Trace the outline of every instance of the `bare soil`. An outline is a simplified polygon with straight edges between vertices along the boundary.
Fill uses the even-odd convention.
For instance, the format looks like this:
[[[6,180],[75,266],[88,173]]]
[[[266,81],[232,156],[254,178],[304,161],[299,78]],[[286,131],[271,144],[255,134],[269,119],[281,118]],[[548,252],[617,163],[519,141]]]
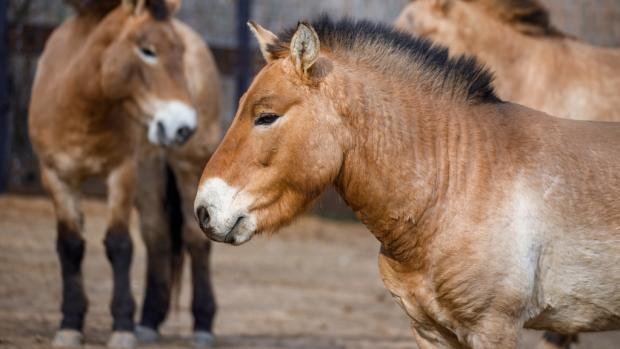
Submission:
[[[213,255],[213,275],[219,307],[215,329],[219,348],[238,349],[329,349],[335,348],[386,349],[416,348],[406,318],[381,284],[376,263],[379,244],[361,224],[337,222],[306,215],[277,235],[256,237],[241,248],[216,244]],[[47,348],[59,321],[60,273],[56,255],[53,208],[46,198],[6,196],[0,198],[0,348]],[[85,333],[86,348],[103,348],[110,332],[111,323],[108,308],[111,291],[111,270],[105,258],[102,244],[105,218],[105,204],[92,200],[85,200],[83,204],[86,220],[85,235],[88,245],[83,268],[87,293],[90,301]],[[184,348],[189,346],[192,320],[189,311],[189,277],[186,270],[178,308],[171,314],[162,329],[163,340],[149,348]],[[135,225],[131,228],[136,251],[132,270],[134,294],[139,305],[143,296],[145,256],[144,249]],[[577,348],[620,349],[620,332],[582,335]],[[540,337],[540,332],[524,331],[521,348],[532,348]]]

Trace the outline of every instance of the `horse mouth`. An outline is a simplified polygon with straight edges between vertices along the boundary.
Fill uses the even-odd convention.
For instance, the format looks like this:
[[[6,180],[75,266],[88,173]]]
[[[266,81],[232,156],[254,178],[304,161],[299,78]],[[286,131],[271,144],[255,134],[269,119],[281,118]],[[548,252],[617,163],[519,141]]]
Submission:
[[[237,235],[235,234],[241,223],[246,217],[244,216],[239,216],[230,230],[226,235],[223,240],[223,242],[228,243],[234,245],[239,245],[247,241],[247,240],[242,241],[238,240],[237,239]]]

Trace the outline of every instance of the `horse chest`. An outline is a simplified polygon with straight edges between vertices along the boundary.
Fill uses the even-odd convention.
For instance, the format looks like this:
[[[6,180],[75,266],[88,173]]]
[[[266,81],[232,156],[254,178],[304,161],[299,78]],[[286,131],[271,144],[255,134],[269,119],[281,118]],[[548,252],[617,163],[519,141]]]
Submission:
[[[442,308],[436,301],[436,295],[424,274],[421,272],[411,272],[405,267],[384,254],[382,252],[379,257],[379,267],[381,276],[384,284],[391,294],[397,303],[413,321],[416,326],[426,326],[431,327],[438,323],[447,328],[455,328],[456,324],[447,310]]]
[[[61,173],[67,176],[75,176],[82,177],[106,175],[120,163],[134,152],[127,143],[112,139],[84,139],[80,137],[74,138],[68,137],[67,141],[62,144],[49,154],[54,167]]]

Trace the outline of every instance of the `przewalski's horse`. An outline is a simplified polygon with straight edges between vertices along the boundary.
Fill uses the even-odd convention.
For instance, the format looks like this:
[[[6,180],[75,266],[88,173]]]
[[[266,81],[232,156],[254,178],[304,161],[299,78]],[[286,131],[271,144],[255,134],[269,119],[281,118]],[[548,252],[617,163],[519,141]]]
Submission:
[[[448,47],[453,55],[466,53],[477,56],[496,73],[497,79],[493,82],[499,97],[561,117],[602,121],[620,121],[620,74],[620,50],[590,46],[562,33],[551,24],[548,11],[536,0],[414,0],[406,7],[396,21],[395,26],[403,31],[427,38]],[[573,335],[569,336],[547,333],[545,337],[550,347],[569,348]]]
[[[591,46],[561,32],[551,24],[547,10],[537,0],[414,0],[404,9],[394,25],[401,30],[430,39],[449,48],[451,55],[467,54],[474,55],[493,70],[497,78],[493,84],[500,98],[515,102],[560,117],[601,121],[620,121],[620,99],[616,91],[620,91],[620,49]]]
[[[201,38],[187,26],[172,17],[181,2],[157,0],[137,1],[75,1],[77,15],[61,25],[49,39],[39,64],[30,107],[30,136],[40,160],[43,183],[53,198],[58,223],[57,249],[61,264],[63,284],[61,326],[52,344],[59,346],[80,345],[87,303],[82,283],[81,264],[85,249],[82,232],[82,217],[78,201],[80,185],[88,177],[106,178],[109,210],[104,245],[115,276],[111,308],[114,332],[108,344],[112,346],[132,346],[134,342],[134,301],[131,293],[129,272],[132,255],[132,243],[128,231],[130,213],[134,198],[140,214],[141,230],[147,249],[148,263],[144,304],[138,333],[146,340],[156,339],[158,328],[168,312],[172,283],[179,280],[183,250],[178,242],[182,241],[191,257],[195,340],[200,344],[210,343],[215,306],[209,271],[209,243],[193,220],[193,199],[202,168],[219,141],[219,79],[213,59]],[[170,221],[166,214],[166,163],[171,167],[178,184],[181,209],[186,222],[181,235],[178,218]],[[171,237],[171,225],[179,235]]]
[[[620,124],[575,121],[553,117],[525,107],[499,100],[490,85],[491,75],[470,58],[448,59],[448,51],[377,24],[345,21],[334,22],[324,18],[312,24],[303,24],[278,36],[255,24],[251,25],[268,64],[260,72],[241,101],[234,122],[203,172],[195,201],[195,212],[204,231],[212,240],[240,244],[263,232],[276,230],[291,221],[332,184],[381,243],[379,265],[384,283],[412,320],[414,334],[420,348],[516,348],[520,327],[568,332],[609,330],[620,327],[620,166]]]

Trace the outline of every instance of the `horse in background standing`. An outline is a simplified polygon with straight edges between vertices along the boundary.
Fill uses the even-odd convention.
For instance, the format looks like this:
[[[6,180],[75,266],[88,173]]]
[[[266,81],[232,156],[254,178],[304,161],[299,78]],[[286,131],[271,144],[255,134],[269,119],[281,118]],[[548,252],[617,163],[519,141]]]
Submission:
[[[462,54],[475,55],[494,72],[496,77],[493,84],[500,98],[518,103],[553,115],[572,119],[602,121],[620,121],[620,49],[598,47],[587,44],[556,29],[550,21],[548,11],[536,0],[505,1],[501,0],[414,0],[405,8],[395,22],[397,28],[411,34],[429,39],[448,48],[454,57]]]
[[[494,71],[497,78],[493,83],[500,97],[557,116],[575,119],[605,121],[620,121],[620,49],[591,46],[561,32],[552,25],[548,11],[536,0],[505,1],[501,0],[417,0],[411,2],[402,12],[395,23],[396,27],[406,32],[430,39],[449,48],[452,55],[466,54],[475,55]],[[577,340],[577,336],[545,333],[542,347],[570,349],[570,344]]]
[[[86,245],[82,236],[83,221],[79,203],[80,184],[90,177],[105,178],[107,186],[108,215],[104,246],[113,270],[113,294],[110,308],[113,318],[113,333],[108,342],[109,347],[131,347],[135,344],[134,325],[135,302],[131,293],[129,274],[133,248],[128,229],[131,207],[136,204],[140,217],[141,233],[146,245],[148,258],[145,297],[140,324],[136,331],[141,340],[150,341],[157,339],[158,329],[168,313],[173,282],[180,282],[183,255],[185,248],[190,254],[193,288],[194,339],[198,345],[211,344],[215,302],[210,279],[209,261],[210,243],[193,221],[193,197],[202,167],[219,142],[219,79],[213,58],[199,35],[173,17],[181,1],[147,0],[85,1],[71,0],[77,15],[65,21],[50,37],[38,65],[30,106],[29,129],[33,146],[39,158],[43,184],[52,197],[57,219],[57,247],[62,273],[62,320],[53,342],[53,346],[75,346],[81,343],[87,300],[83,287],[81,267]],[[177,197],[179,207],[171,207],[164,202],[167,196]],[[168,219],[167,211],[179,212],[180,217]],[[173,175],[167,178],[166,165]]]
[[[310,24],[303,23],[278,35],[251,23],[266,62],[240,102],[233,124],[204,170],[196,196],[195,211],[203,231],[213,240],[239,245],[264,232],[277,230],[302,212],[331,184],[381,243],[379,267],[385,285],[410,318],[419,348],[516,348],[521,327],[568,333],[620,329],[620,161],[620,124],[569,120],[553,117],[532,109],[498,99],[491,85],[492,75],[470,57],[449,58],[448,51],[379,24],[368,22],[332,21],[326,17]]]

